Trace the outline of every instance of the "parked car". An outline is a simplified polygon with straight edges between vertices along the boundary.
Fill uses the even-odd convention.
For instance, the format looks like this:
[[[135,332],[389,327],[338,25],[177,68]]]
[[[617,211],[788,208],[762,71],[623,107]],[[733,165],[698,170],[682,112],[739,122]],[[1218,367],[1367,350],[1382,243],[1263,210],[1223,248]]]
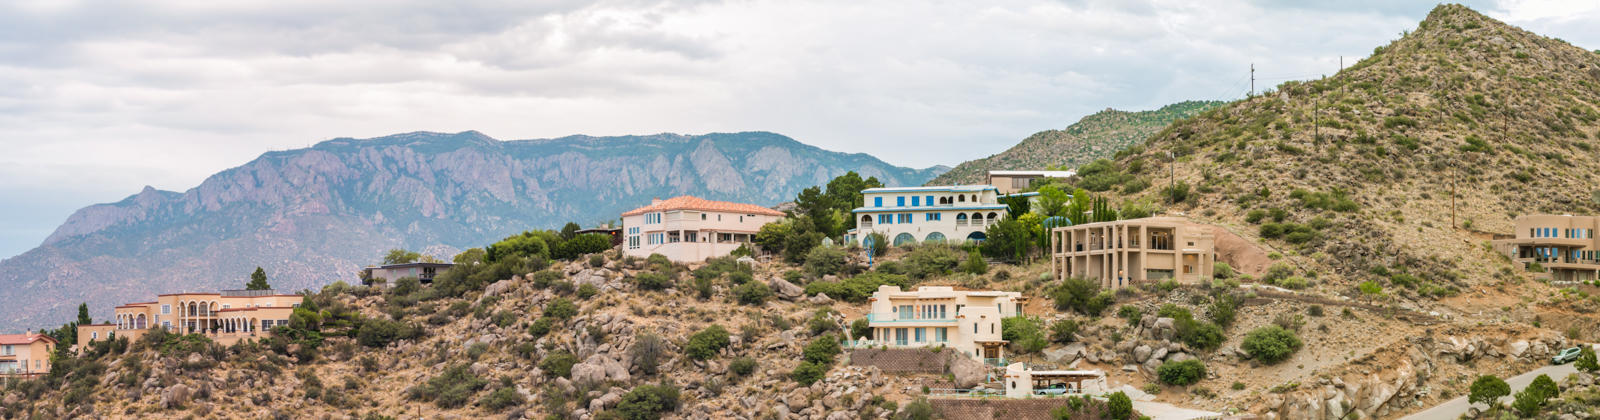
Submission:
[[[979,386],[981,387],[976,387],[969,391],[969,395],[978,397],[1002,395],[1004,393],[1000,390],[987,388]]]
[[[1581,349],[1578,347],[1573,347],[1562,350],[1556,355],[1552,357],[1552,363],[1557,365],[1562,364],[1576,360],[1581,355]]]
[[[1064,383],[1057,383],[1045,388],[1037,389],[1034,391],[1036,395],[1065,395],[1068,391],[1068,386]]]

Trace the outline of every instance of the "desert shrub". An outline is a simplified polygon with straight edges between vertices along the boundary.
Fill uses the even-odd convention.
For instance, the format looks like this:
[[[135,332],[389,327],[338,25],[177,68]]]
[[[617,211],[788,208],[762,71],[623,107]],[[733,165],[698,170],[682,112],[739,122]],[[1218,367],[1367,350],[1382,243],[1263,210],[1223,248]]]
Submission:
[[[1350,212],[1359,209],[1359,205],[1354,200],[1350,199],[1345,191],[1336,188],[1328,192],[1315,192],[1302,189],[1296,189],[1291,192],[1290,197],[1300,201],[1302,206],[1307,208],[1341,212]]]
[[[1493,405],[1496,400],[1510,394],[1510,389],[1509,384],[1497,377],[1492,375],[1481,375],[1470,385],[1469,392],[1469,402],[1473,404],[1488,404]]]
[[[845,267],[847,260],[847,255],[841,248],[820,246],[812,249],[806,255],[803,267],[806,273],[815,278],[820,278],[826,275],[839,274]]]
[[[576,291],[576,296],[581,299],[588,299],[598,294],[600,290],[592,284],[584,284],[579,286]]]
[[[872,331],[869,321],[865,318],[861,318],[851,322],[851,336],[855,339],[863,339],[870,338]]]
[[[664,413],[676,411],[679,405],[679,389],[674,386],[664,384],[660,385],[641,385],[636,387],[623,396],[615,409],[624,419],[660,419]]]
[[[629,349],[629,356],[633,366],[638,366],[643,373],[652,375],[657,373],[661,361],[667,356],[668,348],[667,343],[659,336],[649,333],[641,333],[636,336],[634,343]]]
[[[1012,351],[1018,354],[1034,353],[1042,350],[1048,343],[1043,330],[1043,321],[1035,317],[1015,316],[1002,319],[1002,338],[1009,341]]]
[[[909,420],[930,420],[935,418],[935,411],[931,404],[924,398],[919,397],[917,400],[907,404],[896,419]]]
[[[1314,304],[1308,307],[1308,315],[1315,316],[1319,317],[1325,315],[1324,308],[1320,305]]]
[[[914,279],[923,279],[936,276],[947,275],[959,265],[961,258],[954,248],[946,245],[924,245],[914,248],[903,260],[908,276]]]
[[[544,312],[545,317],[565,320],[577,315],[577,308],[575,304],[569,300],[564,298],[557,298],[545,305]]]
[[[530,324],[528,332],[533,336],[533,339],[537,339],[542,337],[549,333],[553,326],[552,320],[548,317],[541,317]]]
[[[673,264],[670,259],[663,255],[659,254],[651,254],[646,259],[647,266],[658,271],[668,271],[673,268]]]
[[[1556,383],[1547,375],[1542,374],[1538,376],[1528,385],[1527,390],[1536,394],[1541,402],[1548,399],[1555,398],[1560,396],[1560,390]]]
[[[384,347],[398,340],[414,338],[419,335],[420,329],[413,326],[396,321],[381,319],[371,319],[362,323],[357,334],[357,341],[362,345],[368,347]]]
[[[1213,322],[1222,327],[1230,326],[1236,317],[1236,310],[1238,303],[1238,299],[1235,295],[1229,294],[1224,294],[1216,299],[1211,305],[1208,312],[1209,316]]]
[[[1125,393],[1118,391],[1107,396],[1106,407],[1106,416],[1111,419],[1130,419],[1133,409],[1131,400]]]
[[[974,248],[969,254],[965,260],[961,264],[960,269],[962,272],[976,275],[981,275],[987,273],[988,269],[988,265],[986,261],[978,251]],[[999,271],[995,276],[997,280],[1005,280],[1001,278],[1003,274],[1008,277],[1010,275],[1005,271]]]
[[[1187,200],[1190,196],[1190,187],[1188,183],[1181,181],[1162,189],[1162,195],[1169,204],[1181,203]]]
[[[1204,363],[1199,360],[1193,359],[1174,362],[1170,361],[1162,364],[1158,369],[1157,373],[1161,382],[1172,385],[1185,386],[1196,383],[1204,377],[1206,370]]]
[[[753,274],[743,271],[734,271],[727,274],[730,283],[734,285],[743,285],[752,282],[754,279]]]
[[[825,366],[829,366],[834,362],[834,357],[842,352],[836,337],[831,334],[824,334],[813,339],[804,347],[802,352],[803,358],[806,362],[816,363]]]
[[[604,266],[606,260],[604,255],[598,254],[594,254],[589,257],[588,262],[590,267],[595,268],[599,268]]]
[[[733,292],[738,302],[748,305],[760,305],[774,294],[765,283],[752,281],[734,288]]]
[[[1075,335],[1079,328],[1077,321],[1069,319],[1063,319],[1052,324],[1050,337],[1052,342],[1063,344],[1070,343],[1075,341]]]
[[[501,411],[507,408],[520,405],[526,402],[525,398],[512,387],[501,387],[492,392],[479,400],[479,405],[495,412]]]
[[[1099,284],[1085,278],[1074,277],[1064,280],[1051,294],[1058,310],[1070,309],[1089,316],[1097,316],[1116,300],[1111,292],[1101,292]]]
[[[1530,388],[1516,393],[1511,406],[1518,414],[1524,418],[1533,418],[1539,413],[1540,409],[1544,403],[1544,399],[1534,390]]]
[[[643,272],[634,276],[634,281],[637,287],[642,290],[662,290],[672,286],[671,279],[665,274],[653,272]]]
[[[720,325],[712,325],[690,336],[688,342],[684,347],[684,352],[693,359],[704,360],[715,357],[718,352],[730,345],[729,332]]]
[[[572,366],[579,362],[576,356],[565,350],[556,350],[549,353],[538,363],[538,367],[548,376],[555,377],[570,378]]]
[[[408,396],[415,400],[432,400],[439,408],[455,408],[464,405],[478,391],[487,385],[487,381],[480,378],[471,372],[466,364],[456,364],[448,367],[439,375],[430,379],[422,384],[408,389]]]
[[[822,378],[826,373],[827,367],[814,363],[808,362],[804,362],[797,366],[791,374],[791,378],[801,385],[805,386],[809,386]]]
[[[833,298],[856,303],[864,302],[880,285],[893,285],[903,288],[910,287],[912,284],[905,275],[888,274],[877,272],[868,272],[846,279],[835,282],[823,281],[815,281],[805,285],[805,294],[810,295],[824,293]]]
[[[1600,360],[1598,360],[1595,352],[1591,346],[1580,346],[1581,348],[1579,357],[1574,363],[1575,368],[1581,371],[1592,373],[1600,371]]]
[[[815,336],[834,331],[839,329],[839,325],[831,318],[832,310],[825,308],[815,311],[807,321],[807,328],[810,333]]]
[[[1291,356],[1303,346],[1302,342],[1293,332],[1276,325],[1271,325],[1258,328],[1248,333],[1241,344],[1240,348],[1253,357],[1267,364],[1273,364],[1285,360]]]
[[[754,372],[758,365],[755,359],[748,357],[741,357],[730,362],[729,367],[730,371],[740,376],[748,376]]]
[[[1137,325],[1140,321],[1142,317],[1142,312],[1139,307],[1129,304],[1125,304],[1120,307],[1117,312],[1118,317],[1122,318],[1128,321],[1130,325]]]

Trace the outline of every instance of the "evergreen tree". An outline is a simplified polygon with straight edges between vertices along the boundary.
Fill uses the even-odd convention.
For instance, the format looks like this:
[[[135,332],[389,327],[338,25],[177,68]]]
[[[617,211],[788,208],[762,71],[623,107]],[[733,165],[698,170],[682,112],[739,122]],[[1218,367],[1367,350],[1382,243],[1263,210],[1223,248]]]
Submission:
[[[80,303],[80,305],[78,308],[77,325],[87,325],[92,324],[92,320],[89,314],[88,309],[86,303]]]
[[[272,288],[267,282],[267,276],[265,272],[261,267],[257,267],[251,275],[251,280],[246,286],[246,290],[271,290]]]

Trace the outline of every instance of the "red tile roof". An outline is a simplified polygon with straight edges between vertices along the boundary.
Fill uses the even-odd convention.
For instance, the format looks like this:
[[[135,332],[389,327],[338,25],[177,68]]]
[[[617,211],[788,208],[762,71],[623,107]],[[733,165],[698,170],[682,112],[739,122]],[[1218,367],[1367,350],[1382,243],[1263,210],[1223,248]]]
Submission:
[[[8,334],[0,335],[0,345],[26,345],[41,340],[46,340],[52,343],[58,342],[54,338],[42,334],[34,333],[32,334]]]
[[[776,216],[785,216],[783,212],[752,204],[707,200],[692,196],[679,196],[658,202],[623,213],[622,216],[632,216],[646,213],[679,210],[694,210],[716,212],[754,214]]]

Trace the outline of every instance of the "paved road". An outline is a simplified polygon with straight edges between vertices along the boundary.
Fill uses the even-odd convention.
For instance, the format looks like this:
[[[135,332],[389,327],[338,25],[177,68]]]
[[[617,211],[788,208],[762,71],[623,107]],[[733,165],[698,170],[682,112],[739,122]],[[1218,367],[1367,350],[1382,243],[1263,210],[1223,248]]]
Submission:
[[[1462,396],[1431,408],[1402,418],[1402,420],[1454,420],[1466,413],[1473,404],[1468,403],[1468,396]],[[1578,372],[1571,362],[1560,365],[1547,365],[1505,380],[1510,385],[1513,395],[1526,387],[1539,375],[1549,375],[1551,379],[1559,382],[1568,375]],[[1501,397],[1500,402],[1507,402],[1512,400],[1512,396]],[[1481,409],[1486,409],[1488,406],[1477,406]],[[1600,344],[1596,344],[1595,348],[1600,350]]]
[[[1133,401],[1133,408],[1139,413],[1149,417],[1154,420],[1188,420],[1200,418],[1211,418],[1222,415],[1221,413],[1211,412],[1202,410],[1179,407],[1169,404],[1151,401],[1136,401]]]

